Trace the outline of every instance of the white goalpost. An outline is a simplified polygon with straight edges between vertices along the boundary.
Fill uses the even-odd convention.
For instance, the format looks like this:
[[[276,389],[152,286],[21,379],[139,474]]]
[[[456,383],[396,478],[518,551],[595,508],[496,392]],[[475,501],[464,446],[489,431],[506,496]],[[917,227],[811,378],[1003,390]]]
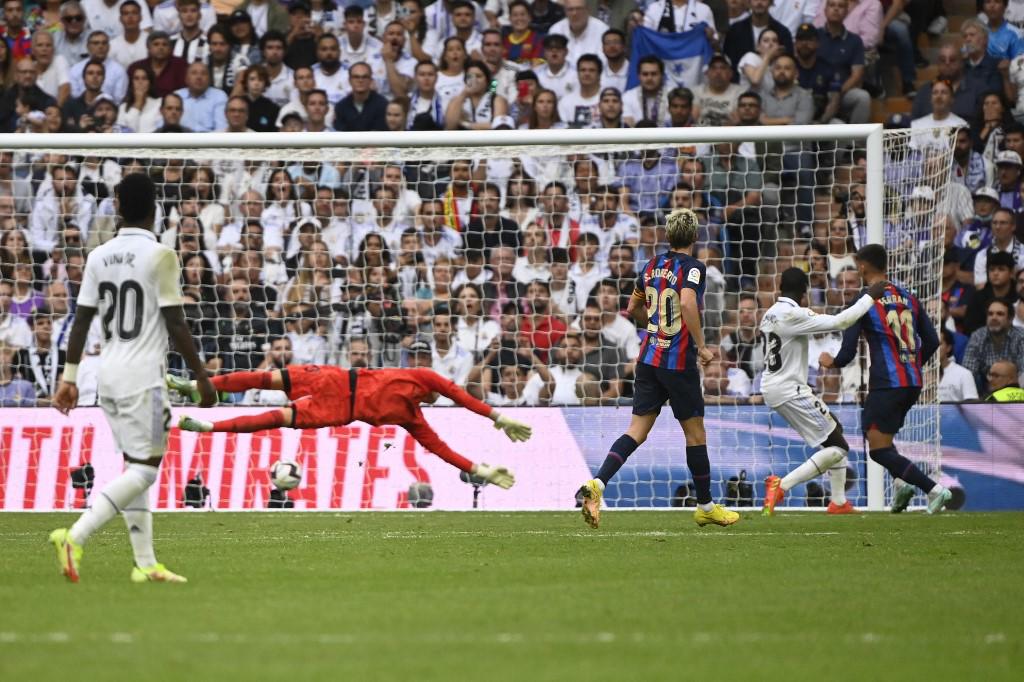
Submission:
[[[951,184],[953,130],[893,131],[867,125],[354,133],[0,134],[8,181],[0,180],[0,201],[11,195],[15,209],[0,231],[22,233],[32,272],[17,266],[18,237],[5,238],[4,279],[12,282],[16,312],[31,325],[39,308],[52,317],[58,346],[61,286],[73,300],[76,262],[117,231],[112,189],[125,171],[146,171],[158,186],[157,238],[181,252],[187,312],[200,353],[212,371],[266,369],[288,356],[293,362],[394,367],[427,362],[481,398],[497,405],[559,408],[567,446],[594,472],[628,420],[636,336],[621,313],[641,263],[664,247],[663,217],[675,207],[693,208],[702,219],[699,254],[710,267],[704,326],[718,358],[703,378],[714,496],[733,506],[761,506],[765,474],[785,474],[812,452],[759,399],[759,373],[765,360],[755,326],[777,294],[777,277],[786,267],[803,267],[811,276],[811,306],[832,313],[854,301],[861,285],[850,274],[853,250],[869,242],[888,246],[891,277],[917,294],[938,328],[946,217],[955,214],[962,198]],[[678,426],[666,412],[647,443],[634,454],[605,494],[611,508],[686,506],[693,495]],[[835,335],[812,340],[811,380],[842,423],[853,448],[850,498],[861,508],[881,511],[889,502],[892,481],[863,453],[859,409],[867,379],[865,351],[842,373],[817,372],[817,352],[839,348]],[[925,370],[925,391],[896,444],[929,474],[941,471],[937,358]],[[828,489],[823,479],[795,488],[785,503],[799,509],[827,506]],[[175,464],[182,481],[197,473],[217,493],[222,474],[208,470],[210,452]],[[56,378],[37,374],[28,359],[21,370],[42,407]],[[232,396],[237,406],[280,405],[283,397],[266,390]],[[551,467],[545,485],[565,488],[583,467]],[[527,447],[540,468],[551,445],[540,427]],[[46,306],[17,307],[37,293]],[[50,458],[38,456],[26,466],[50,466]],[[244,485],[266,487],[265,473]],[[93,358],[103,340],[96,337],[87,351]],[[325,492],[326,509],[342,499]],[[48,483],[69,473],[40,474]],[[171,372],[185,371],[171,354]],[[16,352],[10,373],[20,376]]]

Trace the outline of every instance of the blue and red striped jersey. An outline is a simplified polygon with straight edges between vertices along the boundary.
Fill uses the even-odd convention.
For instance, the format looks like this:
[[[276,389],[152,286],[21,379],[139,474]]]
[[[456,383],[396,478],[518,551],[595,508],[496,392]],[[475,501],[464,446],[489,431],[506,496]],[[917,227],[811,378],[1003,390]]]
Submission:
[[[891,283],[884,294],[860,320],[844,332],[842,346],[835,358],[835,365],[842,368],[855,357],[859,338],[862,333],[869,347],[870,361],[869,390],[922,386],[922,367],[938,348],[939,342],[935,328],[917,298],[906,289]]]
[[[648,320],[647,328],[641,331],[642,339],[638,362],[670,370],[684,370],[696,367],[696,344],[682,317],[681,296],[684,289],[695,290],[699,310],[703,308],[703,301],[706,284],[706,269],[704,264],[688,254],[669,251],[654,257],[644,266],[638,276],[634,294],[645,297]]]

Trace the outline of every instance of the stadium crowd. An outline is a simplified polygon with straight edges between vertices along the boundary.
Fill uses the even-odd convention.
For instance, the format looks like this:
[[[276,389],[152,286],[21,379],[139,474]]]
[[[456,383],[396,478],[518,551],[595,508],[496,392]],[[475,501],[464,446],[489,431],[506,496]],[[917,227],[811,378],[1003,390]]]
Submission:
[[[663,218],[673,208],[692,208],[703,222],[698,256],[709,266],[704,324],[716,358],[703,379],[709,402],[757,402],[763,354],[759,317],[777,296],[776,274],[794,264],[809,270],[813,308],[831,313],[855,300],[861,287],[851,254],[865,242],[866,154],[857,147],[793,142],[702,145],[624,153],[392,163],[330,163],[80,157],[0,151],[0,404],[46,406],[59,377],[87,252],[115,234],[112,189],[126,171],[146,170],[161,188],[155,233],[181,254],[186,311],[203,358],[212,372],[318,363],[373,367],[430,366],[495,405],[615,404],[628,400],[639,339],[623,312],[641,264],[664,245]],[[938,79],[915,92],[918,36],[944,20],[940,1],[605,0],[363,1],[340,7],[331,1],[73,0],[32,5],[6,0],[0,30],[0,133],[129,133],[609,128],[866,122],[888,67],[913,103],[913,115],[892,118],[887,127],[908,128],[907,143],[886,167],[887,218],[897,249],[939,221],[947,234],[942,264],[941,317],[949,342],[943,361],[944,399],[967,399],[988,393],[990,368],[1002,360],[1024,369],[1024,194],[1021,189],[1024,125],[1024,48],[1017,2],[983,0],[979,19],[963,23],[961,40],[938,49]],[[658,32],[697,32],[712,54],[702,69],[651,53],[630,64],[631,47],[640,27]],[[853,400],[863,382],[860,367],[835,375],[812,376],[827,401]],[[96,403],[88,375],[105,332],[97,324],[79,375],[82,402]],[[952,166],[931,127],[958,126]],[[235,396],[236,401],[275,404],[285,397],[268,391]],[[838,346],[838,338],[815,339],[810,358]]]

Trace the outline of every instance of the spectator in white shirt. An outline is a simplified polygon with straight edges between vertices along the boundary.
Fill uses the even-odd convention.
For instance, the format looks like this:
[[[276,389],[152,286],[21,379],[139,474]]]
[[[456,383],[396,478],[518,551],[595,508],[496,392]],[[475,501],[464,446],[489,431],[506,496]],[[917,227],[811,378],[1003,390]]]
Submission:
[[[585,54],[600,54],[602,49],[602,36],[610,28],[606,23],[590,15],[586,0],[564,0],[564,6],[566,17],[552,25],[548,33],[564,35],[568,41],[568,61],[570,65],[575,65],[578,59]]]
[[[941,332],[940,355],[940,380],[938,388],[938,398],[940,402],[959,402],[978,399],[979,397],[974,377],[970,371],[956,362],[953,356],[954,341],[953,334],[948,329],[942,328]]]
[[[117,123],[135,132],[153,132],[163,123],[160,111],[161,101],[155,94],[153,75],[146,66],[138,65],[132,69],[129,76],[130,82],[130,91],[119,107]]]
[[[181,30],[181,25],[178,13],[176,0],[165,0],[152,9],[152,16],[153,30],[165,32],[169,35],[173,35]],[[205,33],[217,23],[217,13],[211,4],[207,2],[202,2],[200,8],[200,25]]]
[[[110,39],[121,35],[122,29],[120,18],[120,7],[127,0],[82,0],[81,4],[87,19],[89,27],[93,30],[103,31]],[[141,28],[148,31],[153,25],[148,3],[141,3],[139,7],[141,16]]]
[[[63,55],[55,54],[55,46],[53,34],[45,30],[37,30],[32,36],[32,56],[37,66],[39,74],[36,82],[37,86],[47,94],[56,99],[58,106],[62,106],[70,96],[69,67]]]
[[[435,311],[432,321],[433,332],[432,367],[437,372],[459,386],[465,388],[469,374],[473,366],[473,358],[471,354],[453,342],[452,316],[447,307],[441,307]],[[454,404],[448,399],[443,397],[433,404],[443,406],[449,406]]]
[[[625,91],[629,73],[629,61],[626,55],[626,36],[620,29],[613,29],[606,30],[602,37],[602,54],[604,65],[601,82],[602,88],[613,87],[618,89],[620,93]]]
[[[559,99],[558,105],[560,118],[571,127],[582,128],[588,127],[599,118],[598,104],[601,87],[601,75],[603,66],[596,54],[583,54],[576,62],[577,79],[579,84],[579,90]]]
[[[122,29],[121,34],[111,40],[111,52],[113,59],[126,69],[132,63],[146,59],[148,55],[146,40],[147,32],[141,29],[141,6],[139,0],[124,0],[119,9]]]
[[[363,9],[357,5],[348,5],[344,11],[344,34],[339,37],[341,66],[346,70],[358,62],[365,62],[369,65],[372,61],[380,59],[382,44],[380,40],[366,34],[366,25]]]

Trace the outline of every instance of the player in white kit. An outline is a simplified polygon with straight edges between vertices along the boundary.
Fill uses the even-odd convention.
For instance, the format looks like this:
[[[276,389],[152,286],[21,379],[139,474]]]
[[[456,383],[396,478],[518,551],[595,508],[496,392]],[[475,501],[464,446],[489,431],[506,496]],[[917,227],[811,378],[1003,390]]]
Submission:
[[[799,268],[789,268],[781,274],[780,296],[776,302],[763,316],[760,329],[764,345],[765,367],[761,382],[761,390],[765,403],[783,417],[801,436],[809,446],[819,448],[810,458],[783,478],[773,475],[767,476],[763,515],[771,515],[776,505],[784,499],[785,491],[828,472],[832,496],[827,512],[834,514],[853,513],[853,506],[845,497],[845,489],[848,445],[843,435],[842,427],[808,385],[808,335],[845,330],[859,320],[885,292],[885,282],[874,285],[853,305],[836,315],[818,315],[804,305],[809,277]]]
[[[91,321],[99,313],[104,340],[100,354],[99,389],[100,402],[125,463],[124,472],[92,498],[92,505],[69,529],[59,528],[50,534],[63,574],[72,582],[78,582],[83,547],[91,535],[121,512],[125,519],[134,555],[133,582],[186,582],[185,578],[172,572],[156,561],[152,543],[152,520],[148,490],[156,480],[172,417],[164,383],[169,337],[196,377],[204,406],[215,404],[216,394],[196,351],[184,317],[180,284],[180,268],[177,253],[159,243],[152,231],[156,202],[155,184],[145,173],[127,175],[115,189],[115,199],[122,226],[116,237],[92,251],[87,261],[67,350],[67,363],[53,405],[65,415],[78,404],[76,380],[78,365]]]

